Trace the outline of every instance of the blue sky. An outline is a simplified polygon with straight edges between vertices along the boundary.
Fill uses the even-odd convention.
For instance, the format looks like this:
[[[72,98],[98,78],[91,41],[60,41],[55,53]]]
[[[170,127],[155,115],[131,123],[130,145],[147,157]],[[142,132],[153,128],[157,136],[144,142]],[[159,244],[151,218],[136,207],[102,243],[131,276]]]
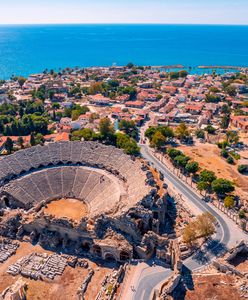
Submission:
[[[64,23],[161,23],[218,24],[248,24],[248,0],[0,0],[0,24],[7,24]]]

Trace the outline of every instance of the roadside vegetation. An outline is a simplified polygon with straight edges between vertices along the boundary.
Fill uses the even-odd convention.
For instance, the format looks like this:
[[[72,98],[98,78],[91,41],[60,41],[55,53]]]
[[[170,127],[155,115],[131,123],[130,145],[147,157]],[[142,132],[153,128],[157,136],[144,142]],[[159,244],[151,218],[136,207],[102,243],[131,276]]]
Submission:
[[[209,238],[215,231],[215,224],[216,220],[210,213],[206,212],[196,217],[196,219],[192,221],[188,224],[185,227],[183,231],[183,240],[186,244],[190,246],[194,246],[197,241],[198,240],[202,238],[205,239]]]
[[[176,138],[180,141],[184,141],[188,139],[191,134],[190,131],[184,123],[180,123],[174,132],[171,127],[165,126],[151,127],[146,130],[145,135],[149,140],[152,147],[166,154],[174,167],[174,173],[176,169],[178,171],[177,175],[180,176],[184,175],[187,181],[187,177],[192,178],[190,183],[195,182],[197,190],[203,195],[205,199],[210,199],[214,196],[219,201],[223,203],[226,208],[230,209],[235,207],[237,202],[238,198],[235,194],[235,183],[224,178],[218,178],[213,171],[205,169],[200,169],[198,162],[194,161],[191,157],[184,154],[183,151],[171,146],[171,140]],[[239,137],[237,133],[232,131],[226,131],[226,139],[217,145],[221,150],[221,156],[230,164],[235,164],[240,157],[238,154],[233,151],[228,151],[231,144],[239,142]],[[215,128],[209,125],[205,130],[197,130],[195,133],[197,138],[205,138],[206,131],[209,134],[215,134]],[[245,173],[247,170],[246,166],[239,166],[238,168],[240,173]]]

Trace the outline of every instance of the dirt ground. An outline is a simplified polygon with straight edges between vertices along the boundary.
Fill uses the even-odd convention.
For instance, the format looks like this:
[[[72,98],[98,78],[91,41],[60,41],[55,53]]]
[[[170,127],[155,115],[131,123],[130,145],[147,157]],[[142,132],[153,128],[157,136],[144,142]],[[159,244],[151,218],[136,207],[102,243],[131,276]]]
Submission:
[[[234,182],[236,186],[236,193],[242,200],[248,199],[248,177],[240,174],[237,169],[237,165],[231,165],[227,163],[225,159],[220,156],[220,149],[216,145],[210,144],[204,144],[198,143],[193,146],[188,146],[184,145],[177,147],[187,155],[193,159],[198,162],[201,169],[206,169],[216,172],[217,177],[226,179],[230,180]]]
[[[27,300],[53,300],[57,299],[64,300],[77,299],[77,289],[81,286],[84,279],[88,273],[87,269],[79,267],[74,268],[67,266],[62,276],[56,278],[52,281],[37,281],[26,278],[23,280],[28,283]],[[33,253],[31,252],[44,253],[51,253],[43,249],[38,245],[33,246],[30,243],[22,242],[20,246],[17,250],[16,255],[10,257],[7,261],[0,265],[0,293],[15,282],[19,277],[15,277],[6,273],[9,266],[24,256]],[[95,262],[88,261],[90,266],[94,269],[95,273],[88,287],[85,300],[90,300],[95,298],[101,287],[101,283],[105,275],[111,273],[111,269],[107,267],[98,267]]]
[[[235,280],[236,280],[233,276],[227,275],[213,275],[208,275],[193,276],[194,284],[194,289],[186,292],[185,300],[224,300],[231,299],[240,300],[242,299],[240,295],[237,287],[235,287]]]
[[[153,175],[157,185],[158,185],[159,188],[158,193],[160,197],[163,197],[165,193],[165,191],[163,187],[163,182],[160,178],[159,173],[152,168],[149,168]]]
[[[72,219],[78,222],[84,217],[86,216],[88,211],[87,209],[87,205],[82,201],[81,201],[74,199],[61,199],[59,200],[55,200],[48,204],[44,211],[45,213],[49,215],[53,215],[57,218],[65,217],[68,218]]]
[[[235,266],[236,269],[241,272],[247,273],[248,269],[248,258],[246,254],[239,253],[239,254],[234,260],[230,261],[231,264]]]
[[[237,264],[236,268],[238,271],[246,273],[248,269],[248,260],[247,260],[243,262],[241,262],[238,266]]]

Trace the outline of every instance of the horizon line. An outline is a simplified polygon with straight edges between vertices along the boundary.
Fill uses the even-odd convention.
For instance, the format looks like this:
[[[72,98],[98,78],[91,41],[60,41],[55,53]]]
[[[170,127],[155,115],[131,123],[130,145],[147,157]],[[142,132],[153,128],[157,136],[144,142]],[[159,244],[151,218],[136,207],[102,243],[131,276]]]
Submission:
[[[91,22],[93,23],[87,23],[75,22],[69,23],[70,22],[66,23],[0,23],[0,26],[21,26],[21,25],[25,26],[32,25],[182,25],[186,25],[193,26],[191,25],[200,26],[248,26],[248,23],[246,24],[223,23],[163,23],[157,22],[159,23],[151,22],[152,23],[146,22],[135,23],[129,22],[120,22],[106,23],[108,22],[97,23]]]

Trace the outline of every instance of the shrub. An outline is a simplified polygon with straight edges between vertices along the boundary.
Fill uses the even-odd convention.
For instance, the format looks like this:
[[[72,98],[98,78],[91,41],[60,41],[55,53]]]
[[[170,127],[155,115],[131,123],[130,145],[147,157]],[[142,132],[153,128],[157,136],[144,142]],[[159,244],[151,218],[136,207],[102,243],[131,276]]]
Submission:
[[[225,141],[221,142],[217,143],[217,144],[220,149],[224,149],[229,145],[228,141]]]
[[[227,159],[227,162],[230,164],[234,164],[234,159],[233,158],[229,156]]]
[[[239,165],[238,168],[239,173],[243,174],[247,172],[248,168],[248,166],[246,165]]]
[[[240,210],[239,213],[239,218],[241,219],[245,218],[246,214],[244,210]]]
[[[234,197],[232,196],[227,196],[226,198],[225,196],[224,203],[224,204],[226,208],[230,208],[234,207],[235,202],[234,201]]]
[[[225,158],[228,158],[228,154],[227,150],[223,149],[221,152],[221,156]]]
[[[206,131],[210,134],[215,134],[216,129],[213,127],[213,126],[209,125],[205,128],[205,132]]]
[[[195,134],[196,134],[196,137],[200,139],[204,139],[205,138],[205,134],[204,130],[198,129]]]
[[[240,159],[240,155],[239,154],[234,152],[235,151],[231,151],[230,154],[234,159],[239,160]]]

